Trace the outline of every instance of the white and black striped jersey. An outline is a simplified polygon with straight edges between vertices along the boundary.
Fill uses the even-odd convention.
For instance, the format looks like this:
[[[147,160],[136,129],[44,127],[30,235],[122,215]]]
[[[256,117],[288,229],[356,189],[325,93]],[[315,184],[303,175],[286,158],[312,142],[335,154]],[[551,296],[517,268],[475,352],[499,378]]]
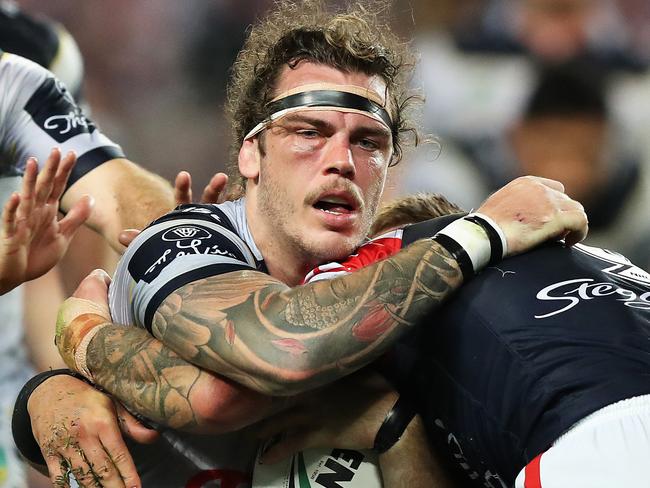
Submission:
[[[13,1],[0,0],[0,206],[4,203],[12,192],[19,189],[26,159],[30,156],[36,156],[40,165],[44,164],[52,147],[57,146],[63,151],[74,150],[80,159],[68,183],[68,187],[86,173],[108,160],[123,156],[122,150],[102,134],[78,107],[68,90],[75,94],[79,93],[83,72],[81,57],[75,42],[62,26],[45,18],[34,18],[20,11]],[[0,458],[8,456],[8,466],[0,459],[0,471],[6,468],[4,485],[0,479],[0,486],[24,487],[23,472],[18,463],[13,463],[13,441],[5,438],[5,408],[12,404],[18,391],[33,372],[23,339],[23,307],[22,286],[0,296],[0,310],[2,317],[0,324],[0,407]],[[58,79],[64,80],[67,88]]]
[[[78,160],[68,183],[69,187],[82,176],[104,162],[124,156],[120,147],[105,136],[85,114],[63,84],[48,71],[35,63],[19,56],[0,51],[0,177],[15,176],[22,175],[27,157],[36,156],[40,164],[44,164],[52,148],[59,147],[64,154],[71,150],[76,152]]]
[[[244,198],[236,201],[219,204],[196,204],[182,205],[154,222],[141,233],[129,246],[118,264],[109,293],[111,315],[114,321],[126,325],[134,325],[151,330],[151,320],[156,309],[169,294],[186,284],[199,279],[237,270],[250,269],[265,270],[262,256],[254,242],[246,222]]]
[[[261,254],[253,241],[246,221],[244,199],[220,204],[196,204],[182,205],[154,222],[132,242],[120,260],[109,290],[109,304],[113,321],[125,325],[134,325],[151,330],[151,322],[154,312],[165,298],[176,289],[195,280],[237,270],[250,269],[266,271]],[[144,486],[193,487],[198,488],[211,481],[221,480],[221,486],[248,487],[257,446],[256,440],[238,433],[221,436],[209,436],[168,431],[163,441],[151,446],[133,444],[129,446]]]
[[[68,182],[68,187],[85,174],[104,162],[123,155],[121,148],[106,137],[84,115],[64,86],[48,71],[39,65],[20,56],[0,51],[0,203],[4,203],[12,192],[18,189],[26,160],[30,156],[37,156],[40,165],[44,164],[53,146],[58,146],[64,152],[73,150],[79,155],[79,160]],[[3,317],[0,327],[0,333],[3,339],[0,348],[0,384],[5,378],[16,379],[17,389],[24,381],[24,377],[30,370],[23,343],[21,290],[17,289],[0,297],[0,307]]]

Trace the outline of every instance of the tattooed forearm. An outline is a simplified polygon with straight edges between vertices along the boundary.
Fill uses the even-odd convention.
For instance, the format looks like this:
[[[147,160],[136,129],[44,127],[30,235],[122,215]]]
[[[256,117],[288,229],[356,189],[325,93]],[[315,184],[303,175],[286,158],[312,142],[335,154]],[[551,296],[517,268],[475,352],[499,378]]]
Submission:
[[[153,334],[190,362],[206,369],[223,374],[256,390],[275,395],[291,394],[310,389],[356,370],[381,355],[397,338],[430,310],[440,304],[460,285],[462,278],[455,261],[435,242],[429,240],[415,243],[395,256],[347,276],[290,289],[267,275],[255,272],[237,272],[199,280],[180,288],[163,302],[153,318]]]
[[[190,405],[189,398],[192,389],[198,381],[201,372],[198,368],[190,366],[173,352],[164,347],[143,330],[134,328],[118,327],[105,327],[90,344],[88,350],[88,361],[91,366],[93,375],[96,382],[123,402],[129,408],[157,422],[162,421],[177,428],[191,429],[197,425],[197,421]],[[189,381],[185,384],[178,382],[178,375],[185,375]]]
[[[238,429],[258,420],[275,406],[275,402],[224,380],[189,363],[143,330],[134,327],[108,326],[99,331],[90,343],[87,354],[88,363],[96,383],[117,398],[130,409],[162,425],[191,432],[214,433]]]

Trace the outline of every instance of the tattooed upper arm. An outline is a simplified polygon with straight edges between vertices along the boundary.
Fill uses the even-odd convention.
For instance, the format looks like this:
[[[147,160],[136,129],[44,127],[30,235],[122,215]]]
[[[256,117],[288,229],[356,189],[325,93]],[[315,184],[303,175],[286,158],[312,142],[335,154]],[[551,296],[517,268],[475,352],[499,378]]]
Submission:
[[[203,368],[223,374],[255,390],[274,395],[287,395],[313,388],[356,370],[376,358],[430,309],[440,304],[462,281],[456,262],[435,242],[427,240],[415,243],[394,256],[357,272],[331,280],[290,288],[267,275],[256,271],[239,271],[201,279],[181,287],[167,297],[158,308],[153,318],[152,331],[162,341],[190,362]]]

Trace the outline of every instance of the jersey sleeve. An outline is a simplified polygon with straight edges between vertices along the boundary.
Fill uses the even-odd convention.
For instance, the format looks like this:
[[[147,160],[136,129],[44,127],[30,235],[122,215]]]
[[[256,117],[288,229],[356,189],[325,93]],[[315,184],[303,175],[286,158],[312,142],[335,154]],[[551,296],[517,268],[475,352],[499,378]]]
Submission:
[[[234,271],[257,269],[257,262],[251,250],[216,206],[208,212],[204,212],[209,206],[195,206],[189,212],[180,208],[155,222],[141,233],[131,244],[119,262],[109,293],[109,301],[113,320],[124,325],[134,325],[145,328],[151,332],[151,322],[157,307],[175,290],[193,281]]]
[[[51,149],[56,146],[60,148],[63,154],[74,150],[79,158],[68,182],[68,187],[94,168],[109,160],[124,157],[122,149],[101,132],[76,103],[66,87],[48,71],[35,63],[19,56],[2,52],[0,59],[0,162],[1,176],[22,175],[27,157],[35,156],[41,165],[45,163]]]
[[[452,222],[466,215],[466,213],[457,213],[443,216],[409,225],[404,228],[402,247],[406,247],[416,241],[422,239],[434,237],[438,232]]]

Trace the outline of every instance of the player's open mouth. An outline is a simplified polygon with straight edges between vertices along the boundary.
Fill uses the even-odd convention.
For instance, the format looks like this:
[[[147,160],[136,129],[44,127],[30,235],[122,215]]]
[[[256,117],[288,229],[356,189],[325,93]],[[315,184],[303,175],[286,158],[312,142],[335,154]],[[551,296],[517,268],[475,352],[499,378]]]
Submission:
[[[351,206],[345,202],[338,201],[324,200],[319,200],[314,206],[318,209],[328,213],[337,214],[342,214],[352,212],[353,210],[352,206]]]
[[[354,213],[359,207],[353,197],[349,194],[333,195],[332,194],[323,196],[312,205],[317,209],[330,214],[337,215],[342,215]]]

